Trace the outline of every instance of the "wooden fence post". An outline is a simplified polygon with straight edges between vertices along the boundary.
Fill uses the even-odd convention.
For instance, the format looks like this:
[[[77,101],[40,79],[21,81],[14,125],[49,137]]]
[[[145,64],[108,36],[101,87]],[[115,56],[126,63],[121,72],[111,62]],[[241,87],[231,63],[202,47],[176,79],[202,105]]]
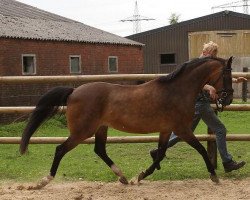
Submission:
[[[247,85],[247,81],[244,81],[242,84],[242,100],[243,102],[247,102],[247,89],[248,91]],[[243,72],[248,72],[248,68],[246,67],[244,67],[243,70]]]
[[[216,170],[217,168],[217,146],[216,141],[207,141],[207,150],[209,158],[213,165]],[[215,135],[214,134],[214,132],[210,131],[212,130],[208,128],[207,130],[208,134],[212,135],[211,134]],[[215,111],[216,116],[217,115],[217,111]]]

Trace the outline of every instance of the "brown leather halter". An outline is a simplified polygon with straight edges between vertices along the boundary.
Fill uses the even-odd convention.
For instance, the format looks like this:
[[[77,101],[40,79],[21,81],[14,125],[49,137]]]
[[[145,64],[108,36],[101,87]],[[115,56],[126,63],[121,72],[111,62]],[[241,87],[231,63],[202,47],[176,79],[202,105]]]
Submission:
[[[214,84],[215,85],[220,79],[222,75],[223,79],[223,88],[221,90],[217,91],[217,93],[219,96],[215,103],[216,103],[217,110],[220,112],[222,112],[225,106],[229,105],[231,102],[230,103],[226,102],[228,96],[233,94],[234,90],[232,88],[232,78],[231,74],[232,68],[230,67],[231,68],[224,67],[221,74],[218,78]]]

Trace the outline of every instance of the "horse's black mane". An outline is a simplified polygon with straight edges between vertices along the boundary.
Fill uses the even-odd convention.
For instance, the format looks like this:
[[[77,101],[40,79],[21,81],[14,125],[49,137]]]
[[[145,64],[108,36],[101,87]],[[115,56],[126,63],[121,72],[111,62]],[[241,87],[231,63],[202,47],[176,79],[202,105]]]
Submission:
[[[176,70],[169,74],[165,76],[159,77],[158,80],[160,82],[169,82],[178,76],[187,68],[195,67],[204,63],[211,59],[220,61],[221,62],[224,64],[225,62],[225,60],[221,58],[208,57],[205,57],[201,58],[195,58],[191,60],[186,62],[179,66]]]

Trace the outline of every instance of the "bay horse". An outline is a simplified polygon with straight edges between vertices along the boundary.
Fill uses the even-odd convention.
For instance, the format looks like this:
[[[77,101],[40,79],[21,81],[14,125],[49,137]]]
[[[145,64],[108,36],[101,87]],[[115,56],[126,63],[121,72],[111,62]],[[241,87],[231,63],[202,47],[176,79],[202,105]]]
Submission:
[[[54,158],[49,175],[45,177],[33,188],[36,189],[41,188],[48,184],[55,176],[60,162],[64,155],[78,145],[82,141],[95,135],[95,143],[94,150],[97,155],[110,167],[114,174],[118,176],[120,182],[124,184],[128,184],[127,179],[107,154],[106,149],[107,131],[109,126],[124,132],[145,134],[159,132],[158,153],[156,158],[153,163],[145,172],[141,172],[138,177],[138,182],[153,173],[156,168],[164,157],[170,135],[172,131],[183,140],[185,141],[200,153],[204,160],[212,181],[219,182],[214,168],[209,159],[206,150],[194,135],[191,129],[192,120],[194,113],[194,106],[197,95],[202,89],[204,85],[208,83],[216,88],[218,92],[220,102],[224,105],[228,105],[232,102],[233,96],[231,68],[232,58],[227,59],[206,57],[204,58],[198,58],[185,63],[175,71],[168,75],[160,77],[140,85],[123,85],[100,82],[86,83],[76,88],[68,87],[57,87],[44,94],[40,99],[31,115],[22,135],[20,146],[20,153],[23,154],[27,151],[29,141],[32,135],[45,120],[53,116],[58,110],[60,106],[67,106],[66,114],[67,124],[70,134],[65,142],[56,147]]]

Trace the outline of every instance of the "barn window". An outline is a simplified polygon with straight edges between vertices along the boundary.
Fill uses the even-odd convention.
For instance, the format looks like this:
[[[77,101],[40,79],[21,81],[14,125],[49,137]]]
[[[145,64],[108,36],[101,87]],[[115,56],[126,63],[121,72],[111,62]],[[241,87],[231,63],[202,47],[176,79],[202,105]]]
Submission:
[[[160,63],[163,64],[175,64],[175,54],[171,53],[173,54],[160,54]]]
[[[81,71],[81,60],[80,58],[82,57],[78,56],[70,56],[70,73],[80,73]]]
[[[108,60],[109,72],[118,72],[118,58],[115,56],[109,56]]]
[[[34,54],[23,54],[22,57],[22,71],[23,75],[31,75],[36,74],[36,58]]]

